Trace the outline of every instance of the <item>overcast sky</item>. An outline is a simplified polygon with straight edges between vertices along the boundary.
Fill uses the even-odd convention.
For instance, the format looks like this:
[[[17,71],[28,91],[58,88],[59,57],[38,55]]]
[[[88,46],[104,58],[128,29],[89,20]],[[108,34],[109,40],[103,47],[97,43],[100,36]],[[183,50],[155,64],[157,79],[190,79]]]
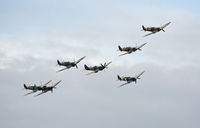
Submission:
[[[200,74],[200,8],[199,10],[200,1],[196,0],[187,1],[181,0],[134,0],[92,0],[74,0],[72,1],[60,0],[55,1],[51,0],[23,0],[19,1],[13,0],[0,0],[0,80],[1,84],[0,89],[0,127],[5,128],[45,128],[43,127],[53,128],[57,127],[62,128],[123,128],[131,128],[135,127],[140,128],[200,128],[200,104],[199,100],[200,94],[199,78]],[[53,79],[53,83],[62,80],[53,93],[49,92],[38,97],[34,97],[35,94],[24,97],[23,95],[30,91],[23,89],[23,84],[41,84]],[[90,76],[85,76],[88,72],[84,70],[83,65],[87,64],[91,66],[109,61],[114,61],[106,70]],[[60,73],[55,72],[62,67],[56,66],[56,60],[67,61],[74,61],[84,56],[88,56],[78,64],[79,69],[73,68]],[[122,88],[118,88],[123,82],[117,81],[117,74],[124,76],[134,76],[145,70],[147,70],[136,83],[132,83]],[[165,32],[161,32],[147,37],[143,37],[147,32],[141,31],[141,26],[159,26],[171,21],[171,24],[165,28]],[[140,45],[143,43],[148,43],[140,51],[121,57],[117,56],[122,53],[117,50],[118,45],[125,46],[133,46]]]

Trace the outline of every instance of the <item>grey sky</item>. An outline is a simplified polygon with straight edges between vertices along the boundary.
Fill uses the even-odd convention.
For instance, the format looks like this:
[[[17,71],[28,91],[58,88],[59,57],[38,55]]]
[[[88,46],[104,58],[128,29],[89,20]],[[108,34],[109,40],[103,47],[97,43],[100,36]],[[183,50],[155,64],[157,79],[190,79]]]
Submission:
[[[0,126],[5,128],[22,127],[38,128],[48,127],[52,128],[57,127],[63,128],[70,127],[76,128],[80,127],[85,128],[118,128],[122,127],[131,128],[135,127],[142,128],[153,128],[157,127],[168,128],[175,128],[179,127],[184,128],[200,128],[199,120],[200,114],[198,110],[200,106],[199,98],[200,94],[199,80],[200,68],[200,56],[199,46],[200,21],[199,10],[197,7],[198,1],[192,1],[190,5],[184,0],[181,7],[176,1],[173,5],[169,2],[154,0],[150,2],[144,1],[101,1],[67,1],[49,2],[45,1],[22,1],[18,2],[12,1],[8,2],[0,1],[0,14],[1,18],[0,25],[1,28],[0,33],[0,77],[1,84],[0,89]],[[46,82],[51,79],[54,81],[62,80],[61,84],[55,89],[54,93],[48,93],[36,98],[32,96],[22,97],[27,91],[23,89],[23,84],[39,84]],[[78,65],[79,69],[72,68],[61,73],[55,73],[59,68],[56,64],[56,59],[73,61],[74,59],[78,59],[83,56],[88,56]],[[117,87],[122,83],[117,80],[117,74],[125,76],[133,76],[144,70],[146,71],[137,84],[130,84],[122,88]],[[166,32],[161,32],[145,38],[141,37],[146,33],[141,31],[141,25],[150,26],[158,26],[170,21],[173,22],[165,28]],[[141,44],[145,42],[149,43],[142,48],[144,50],[122,57],[118,57],[120,52],[116,50],[118,45],[127,46],[133,46]],[[83,69],[83,64],[96,65],[109,61],[113,61],[109,68],[97,74],[86,76],[88,72]]]

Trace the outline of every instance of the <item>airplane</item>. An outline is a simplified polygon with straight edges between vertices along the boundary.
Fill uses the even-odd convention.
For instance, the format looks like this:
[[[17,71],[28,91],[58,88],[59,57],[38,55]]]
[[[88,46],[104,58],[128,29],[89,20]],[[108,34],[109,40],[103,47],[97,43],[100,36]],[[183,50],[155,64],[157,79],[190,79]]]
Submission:
[[[38,91],[42,90],[43,86],[45,86],[49,84],[52,80],[49,81],[42,86],[37,86],[35,83],[34,86],[28,86],[25,84],[24,83],[24,88],[30,90],[32,90],[32,92],[30,92],[24,95],[25,96],[29,95]]]
[[[148,36],[152,34],[154,34],[162,30],[164,32],[165,32],[164,28],[170,24],[172,22],[168,22],[168,23],[162,26],[158,27],[144,27],[144,25],[142,25],[142,29],[145,31],[150,31],[151,33],[145,35],[144,37]]]
[[[58,60],[57,59],[57,64],[60,66],[64,66],[66,67],[62,69],[57,71],[58,72],[60,72],[64,70],[68,69],[72,67],[74,67],[78,68],[77,64],[87,56],[85,56],[81,58],[77,61],[71,62],[67,61],[69,62],[61,62]]]
[[[148,43],[145,43],[143,44],[138,47],[137,46],[135,47],[123,47],[123,48],[119,45],[118,47],[120,51],[122,51],[127,52],[118,56],[122,56],[128,54],[129,54],[138,50],[141,50],[142,47]]]
[[[42,92],[36,95],[37,96],[41,95],[49,91],[53,92],[53,89],[57,87],[56,86],[63,80],[61,80],[59,81],[53,85],[51,86],[46,86],[46,85],[42,87]]]
[[[106,69],[108,65],[112,63],[112,61],[108,62],[110,63],[104,63],[104,66],[102,63],[101,66],[98,66],[88,67],[85,63],[84,68],[87,70],[89,70],[94,71],[87,74],[88,75],[92,75],[90,74],[97,73],[99,71],[101,71],[105,69],[105,67]]]
[[[118,80],[123,81],[127,81],[127,82],[119,86],[120,87],[124,86],[132,82],[133,82],[137,83],[137,79],[140,79],[140,76],[146,71],[141,72],[138,76],[137,74],[135,77],[119,77],[121,76],[117,75]]]

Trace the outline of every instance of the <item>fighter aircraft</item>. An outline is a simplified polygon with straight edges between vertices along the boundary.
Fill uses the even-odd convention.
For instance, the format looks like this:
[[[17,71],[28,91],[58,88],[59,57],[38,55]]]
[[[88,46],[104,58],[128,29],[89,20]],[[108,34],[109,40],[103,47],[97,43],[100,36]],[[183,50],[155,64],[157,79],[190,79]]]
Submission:
[[[24,83],[24,88],[30,90],[32,90],[32,92],[30,92],[24,95],[25,96],[29,95],[38,91],[42,90],[43,86],[45,86],[49,84],[52,80],[49,81],[43,85],[39,86],[38,87],[35,83],[34,86],[28,86],[25,84]]]
[[[86,75],[92,75],[90,74],[97,73],[99,71],[101,71],[105,69],[105,67],[106,69],[108,65],[112,63],[112,61],[111,61],[108,63],[101,64],[101,66],[97,66],[89,67],[85,64],[84,66],[86,70],[90,70],[94,72],[91,72]]]
[[[37,96],[38,96],[45,93],[49,91],[53,92],[53,89],[57,87],[56,86],[63,80],[61,80],[59,81],[53,85],[48,87],[49,86],[43,86],[42,88],[42,92],[36,95]]]
[[[77,61],[71,62],[67,61],[69,62],[61,62],[58,60],[57,59],[57,64],[60,66],[64,66],[66,67],[62,69],[57,71],[58,72],[60,72],[64,70],[68,69],[72,67],[74,67],[78,68],[77,64],[87,56],[85,56],[81,58]]]
[[[138,50],[141,50],[142,47],[148,43],[145,43],[143,44],[138,47],[137,46],[135,47],[125,47],[123,48],[119,45],[118,47],[120,51],[122,51],[127,52],[118,56],[122,56],[128,54],[129,54]]]
[[[160,27],[144,27],[142,24],[142,29],[145,31],[150,31],[151,33],[145,35],[144,37],[148,36],[152,34],[154,34],[162,30],[164,32],[165,32],[164,29],[164,28],[170,24],[172,22],[168,22],[168,23]]]
[[[138,76],[137,74],[135,77],[119,77],[121,76],[117,75],[118,80],[123,81],[127,81],[127,82],[119,86],[120,87],[124,86],[132,82],[133,82],[137,83],[137,79],[140,79],[140,76],[146,71],[141,72]]]

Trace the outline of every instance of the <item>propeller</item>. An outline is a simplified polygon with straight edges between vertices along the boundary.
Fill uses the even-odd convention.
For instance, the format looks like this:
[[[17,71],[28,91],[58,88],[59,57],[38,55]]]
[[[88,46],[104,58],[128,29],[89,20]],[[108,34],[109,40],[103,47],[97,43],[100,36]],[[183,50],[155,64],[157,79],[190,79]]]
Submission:
[[[160,27],[163,32],[165,32],[162,27],[162,24],[160,25],[161,27]]]
[[[139,49],[136,42],[136,48],[137,50],[141,50],[140,47]]]
[[[107,68],[108,68],[106,63],[104,63],[104,67]]]
[[[52,87],[51,89],[51,93],[53,93],[53,89],[57,87]]]
[[[73,62],[74,62],[76,68],[78,69],[77,62],[76,63],[75,58],[73,58]]]
[[[136,73],[134,79],[135,77],[135,84],[137,84],[137,76],[136,78],[137,74]]]

